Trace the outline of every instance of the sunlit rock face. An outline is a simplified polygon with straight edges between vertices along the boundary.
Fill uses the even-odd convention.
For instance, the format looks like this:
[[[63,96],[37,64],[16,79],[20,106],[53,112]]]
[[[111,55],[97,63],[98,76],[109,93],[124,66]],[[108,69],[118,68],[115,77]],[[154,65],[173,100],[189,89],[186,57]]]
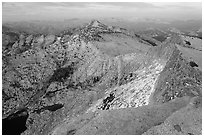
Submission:
[[[154,91],[155,85],[158,78],[159,74],[163,69],[164,65],[159,63],[157,60],[154,60],[152,64],[148,67],[146,67],[140,70],[135,71],[132,75],[136,75],[136,78],[130,82],[126,84],[114,88],[105,92],[106,96],[102,99],[99,100],[94,106],[90,108],[87,112],[91,111],[95,111],[98,109],[104,110],[113,109],[117,109],[131,107],[136,107],[146,105],[148,105],[150,96]]]

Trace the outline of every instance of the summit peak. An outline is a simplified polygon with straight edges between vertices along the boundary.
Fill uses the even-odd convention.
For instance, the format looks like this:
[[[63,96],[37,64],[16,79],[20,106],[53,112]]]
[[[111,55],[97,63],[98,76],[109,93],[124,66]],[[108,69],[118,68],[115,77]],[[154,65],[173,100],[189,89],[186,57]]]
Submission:
[[[92,20],[90,24],[88,24],[90,25],[88,26],[101,28],[108,27],[100,22],[101,21],[96,20]]]

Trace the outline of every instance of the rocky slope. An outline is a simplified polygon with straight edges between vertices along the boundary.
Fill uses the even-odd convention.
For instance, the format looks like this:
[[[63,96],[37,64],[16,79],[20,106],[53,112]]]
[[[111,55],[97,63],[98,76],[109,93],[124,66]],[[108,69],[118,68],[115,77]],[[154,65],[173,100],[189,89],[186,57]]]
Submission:
[[[133,107],[121,109],[111,110],[105,111],[101,111],[97,113],[88,113],[76,118],[74,118],[70,121],[65,122],[64,124],[54,130],[53,134],[93,134],[97,135],[106,134],[120,135],[120,134],[124,135],[133,134],[137,135],[141,134],[151,127],[159,125],[169,116],[174,112],[179,109],[185,106],[186,106],[187,103],[189,99],[187,98],[181,98],[183,99],[173,101],[173,102],[157,105],[149,105],[141,107],[139,107],[136,109]]]
[[[170,116],[161,124],[157,126],[152,127],[144,133],[142,134],[145,135],[169,135],[173,134],[178,135],[195,135],[202,134],[202,103],[201,105],[202,101],[201,98],[195,98],[197,97],[193,98],[187,106],[182,108],[174,113]]]
[[[64,31],[60,36],[50,35],[37,35],[21,34],[15,41],[9,40],[5,45],[3,49],[2,64],[2,69],[3,87],[2,92],[3,104],[3,121],[9,121],[12,125],[3,126],[3,133],[8,134],[13,131],[8,127],[17,126],[11,122],[22,116],[26,119],[22,122],[26,128],[21,129],[21,132],[17,131],[12,133],[33,134],[110,134],[142,134],[152,127],[161,124],[174,112],[187,105],[189,98],[196,96],[201,96],[201,86],[202,80],[201,75],[201,71],[191,66],[189,61],[183,58],[181,50],[170,40],[162,44],[157,45],[153,45],[129,31],[122,28],[111,26],[107,26],[97,21],[93,21],[86,26],[69,31]],[[119,124],[121,126],[109,128],[111,123]],[[132,127],[139,128],[133,132]],[[145,124],[140,120],[145,119]],[[131,122],[132,119],[140,119]],[[149,115],[152,110],[154,114]],[[147,113],[142,117],[143,112]],[[120,111],[121,115],[116,116]],[[156,115],[161,113],[161,117]],[[79,119],[89,119],[84,121]],[[96,129],[92,126],[96,124]],[[8,46],[9,41],[11,46]],[[137,127],[138,122],[140,123]]]

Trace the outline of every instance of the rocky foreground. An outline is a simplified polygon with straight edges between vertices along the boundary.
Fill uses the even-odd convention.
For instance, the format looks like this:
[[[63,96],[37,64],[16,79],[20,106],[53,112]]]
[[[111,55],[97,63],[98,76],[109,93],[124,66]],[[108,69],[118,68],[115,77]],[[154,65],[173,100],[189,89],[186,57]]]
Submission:
[[[158,41],[156,45],[146,41],[134,33],[119,27],[107,26],[97,21],[93,21],[86,26],[71,31],[64,31],[59,36],[51,35],[39,35],[19,34],[6,29],[3,33],[2,68],[2,105],[3,124],[3,134],[174,134],[197,135],[202,133],[202,85],[202,72],[198,65],[192,65],[192,61],[186,59],[187,54],[184,55],[179,46],[184,47],[177,38],[173,36],[162,43]],[[15,120],[23,117],[21,129]],[[11,126],[16,127],[13,131]]]

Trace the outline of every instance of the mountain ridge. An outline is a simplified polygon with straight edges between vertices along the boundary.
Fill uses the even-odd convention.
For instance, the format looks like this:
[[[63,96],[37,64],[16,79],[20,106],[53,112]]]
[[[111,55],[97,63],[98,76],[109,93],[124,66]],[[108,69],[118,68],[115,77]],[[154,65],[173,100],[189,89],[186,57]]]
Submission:
[[[27,37],[22,36],[9,48],[5,48],[3,55],[3,65],[4,99],[3,118],[10,118],[20,111],[25,110],[29,113],[26,123],[27,130],[22,134],[48,134],[59,125],[63,125],[63,120],[87,113],[106,111],[111,111],[129,108],[137,109],[137,107],[167,103],[172,100],[186,96],[194,97],[195,96],[200,96],[202,78],[198,77],[202,72],[190,66],[188,61],[183,58],[179,49],[172,40],[168,40],[161,44],[153,46],[137,36],[133,33],[123,28],[105,25],[98,21],[94,20],[85,26],[76,29],[66,34],[66,30],[62,35],[42,35],[34,37],[31,35]],[[170,76],[168,73],[187,77],[181,82],[189,84],[188,89],[183,88],[181,84],[176,84],[178,76]],[[180,67],[184,69],[187,73],[181,73]],[[171,86],[170,79],[176,80]]]

